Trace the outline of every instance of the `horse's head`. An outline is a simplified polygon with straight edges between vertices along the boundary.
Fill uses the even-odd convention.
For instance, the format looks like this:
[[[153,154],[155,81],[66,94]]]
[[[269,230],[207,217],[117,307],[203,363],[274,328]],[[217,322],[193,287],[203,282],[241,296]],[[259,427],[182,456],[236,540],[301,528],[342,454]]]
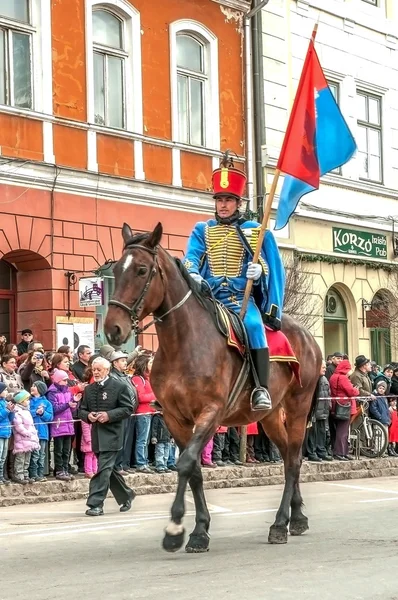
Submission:
[[[163,231],[161,223],[157,224],[153,231],[148,234],[134,234],[129,225],[125,223],[122,229],[122,235],[124,242],[124,250],[121,258],[114,267],[115,283],[115,290],[110,302],[104,326],[105,333],[108,339],[113,345],[118,346],[124,343],[130,335],[133,324],[143,319],[149,314],[155,311],[162,303],[164,296],[164,289],[161,276],[161,272],[158,263],[158,251]]]

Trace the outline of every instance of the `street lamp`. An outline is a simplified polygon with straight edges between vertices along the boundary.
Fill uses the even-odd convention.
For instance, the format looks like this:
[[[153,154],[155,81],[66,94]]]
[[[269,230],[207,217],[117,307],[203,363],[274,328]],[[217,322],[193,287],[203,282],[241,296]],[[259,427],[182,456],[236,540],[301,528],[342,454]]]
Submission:
[[[372,303],[367,301],[363,298],[361,299],[362,307],[362,324],[364,328],[365,326],[365,314],[367,311],[372,309]]]

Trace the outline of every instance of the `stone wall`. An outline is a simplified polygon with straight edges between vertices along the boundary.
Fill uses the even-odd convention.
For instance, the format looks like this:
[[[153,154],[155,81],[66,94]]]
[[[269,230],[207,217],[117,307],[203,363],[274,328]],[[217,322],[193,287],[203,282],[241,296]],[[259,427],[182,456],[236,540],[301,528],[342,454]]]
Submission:
[[[346,480],[353,479],[398,476],[398,459],[377,459],[346,462],[303,463],[301,471],[301,482]],[[77,478],[73,482],[67,483],[55,480],[23,487],[17,484],[0,487],[0,507],[27,504],[67,501],[87,498],[89,481],[83,478]],[[204,483],[205,489],[262,486],[284,484],[283,465],[279,464],[267,464],[267,465],[219,468],[212,470],[203,469]],[[127,476],[128,483],[139,495],[167,493],[176,492],[177,473],[144,475],[138,473]]]

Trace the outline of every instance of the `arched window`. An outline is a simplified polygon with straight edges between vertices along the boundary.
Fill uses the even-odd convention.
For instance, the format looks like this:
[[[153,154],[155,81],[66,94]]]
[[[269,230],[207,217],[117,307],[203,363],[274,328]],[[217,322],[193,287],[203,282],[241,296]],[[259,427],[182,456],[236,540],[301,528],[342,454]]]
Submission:
[[[332,287],[328,291],[325,299],[324,312],[324,334],[325,356],[332,354],[337,351],[345,353],[348,353],[347,324],[347,313],[345,304],[343,298],[336,289]]]
[[[139,133],[143,133],[142,112],[141,35],[140,15],[128,0],[86,0],[87,89],[88,107],[88,122],[104,127],[123,129]]]
[[[125,62],[128,55],[125,50],[123,21],[118,17],[107,10],[95,10],[92,17],[93,23],[93,44],[95,123],[116,128],[124,128],[126,123],[125,106]]]
[[[387,290],[379,290],[374,296],[371,303],[371,309],[366,312],[366,324],[370,329],[371,351],[371,357],[380,365],[387,365],[391,360],[391,322],[390,309],[393,305],[393,301],[392,297]]]
[[[199,146],[205,146],[205,99],[207,80],[205,53],[205,45],[190,35],[180,33],[177,37],[177,64],[179,131],[179,141],[189,144]]]
[[[188,20],[182,20],[170,24],[172,104],[172,130],[173,140],[184,144],[209,148],[218,150],[220,146],[220,127],[218,81],[218,42],[214,34],[201,24]]]

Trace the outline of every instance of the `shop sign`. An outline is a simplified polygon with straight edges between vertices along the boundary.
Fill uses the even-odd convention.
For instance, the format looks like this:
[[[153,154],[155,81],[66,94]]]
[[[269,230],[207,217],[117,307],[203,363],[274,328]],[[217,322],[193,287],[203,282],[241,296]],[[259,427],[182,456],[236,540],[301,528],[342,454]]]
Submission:
[[[351,230],[340,228],[333,228],[333,251],[335,252],[374,258],[387,259],[387,236],[368,232]]]
[[[93,277],[89,278],[79,278],[79,307],[86,307],[101,306],[103,303],[104,279],[100,277]]]

